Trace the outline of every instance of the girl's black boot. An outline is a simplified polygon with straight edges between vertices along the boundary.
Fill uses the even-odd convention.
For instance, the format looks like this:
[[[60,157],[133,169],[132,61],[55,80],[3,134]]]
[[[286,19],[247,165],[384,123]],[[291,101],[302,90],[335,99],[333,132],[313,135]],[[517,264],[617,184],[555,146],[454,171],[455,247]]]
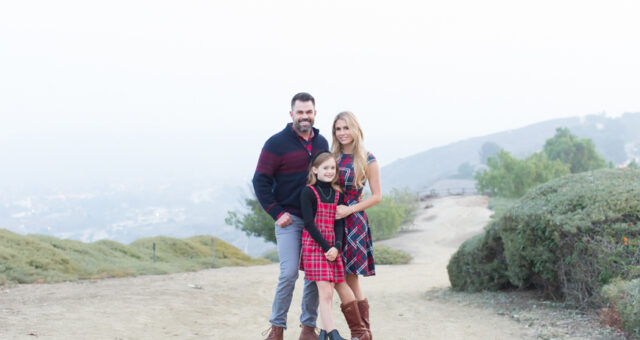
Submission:
[[[319,334],[318,339],[319,340],[327,340],[327,334],[325,330],[323,329],[322,328]]]
[[[336,329],[335,329],[328,333],[328,339],[333,340],[348,340],[343,338],[342,338]]]

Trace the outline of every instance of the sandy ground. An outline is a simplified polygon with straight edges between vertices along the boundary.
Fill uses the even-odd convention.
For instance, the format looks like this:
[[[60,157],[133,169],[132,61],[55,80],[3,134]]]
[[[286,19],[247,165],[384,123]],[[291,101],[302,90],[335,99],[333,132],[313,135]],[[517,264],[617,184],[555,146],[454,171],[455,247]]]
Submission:
[[[268,320],[278,275],[278,266],[274,264],[247,268],[222,268],[191,273],[53,284],[37,284],[0,288],[0,339],[224,339],[263,339],[261,332],[269,327]],[[487,199],[482,196],[438,198],[431,209],[420,209],[414,230],[382,243],[411,252],[415,256],[411,264],[399,266],[377,266],[377,276],[363,279],[363,286],[371,304],[371,319],[373,334],[377,340],[426,339],[534,339],[534,333],[523,325],[488,310],[426,299],[425,292],[435,287],[449,287],[446,266],[451,255],[462,241],[482,230],[491,213],[487,208]],[[299,279],[290,311],[285,339],[294,340],[298,337],[301,283]],[[343,336],[348,335],[347,326],[339,310],[339,303],[336,296],[334,312],[338,328]]]

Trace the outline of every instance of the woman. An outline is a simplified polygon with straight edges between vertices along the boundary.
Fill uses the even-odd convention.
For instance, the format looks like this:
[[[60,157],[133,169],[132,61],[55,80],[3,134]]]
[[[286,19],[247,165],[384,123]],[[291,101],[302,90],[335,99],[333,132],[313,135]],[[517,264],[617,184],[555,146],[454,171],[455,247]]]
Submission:
[[[338,162],[340,173],[339,183],[348,206],[341,205],[337,207],[336,219],[345,218],[345,233],[343,255],[347,284],[352,290],[358,302],[358,307],[364,324],[371,337],[369,318],[369,305],[359,281],[359,275],[366,276],[375,275],[375,266],[371,234],[365,209],[369,208],[379,203],[382,198],[379,167],[375,157],[364,148],[362,131],[356,117],[350,112],[346,111],[338,114],[334,119],[332,132],[333,138],[331,150]],[[360,201],[364,186],[368,180],[371,194],[367,199]]]

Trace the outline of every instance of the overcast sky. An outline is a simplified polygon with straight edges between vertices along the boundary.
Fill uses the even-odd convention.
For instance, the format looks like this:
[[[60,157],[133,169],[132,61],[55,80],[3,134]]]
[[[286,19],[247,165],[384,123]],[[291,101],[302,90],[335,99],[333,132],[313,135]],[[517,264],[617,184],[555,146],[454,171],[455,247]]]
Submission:
[[[318,113],[315,125],[328,136],[333,116],[341,110],[352,110],[363,124],[366,145],[384,165],[435,146],[554,118],[600,113],[615,116],[640,109],[640,1],[369,1],[238,1],[6,1],[0,4],[0,138],[1,174],[5,176],[46,174],[47,168],[62,171],[89,154],[106,157],[122,163],[119,170],[124,177],[126,162],[143,172],[152,170],[138,166],[136,152],[155,154],[149,160],[182,153],[180,160],[195,175],[212,174],[218,177],[248,178],[253,172],[262,143],[288,121],[289,100],[295,92],[306,91],[316,96]],[[90,172],[96,170],[86,165],[80,169]]]

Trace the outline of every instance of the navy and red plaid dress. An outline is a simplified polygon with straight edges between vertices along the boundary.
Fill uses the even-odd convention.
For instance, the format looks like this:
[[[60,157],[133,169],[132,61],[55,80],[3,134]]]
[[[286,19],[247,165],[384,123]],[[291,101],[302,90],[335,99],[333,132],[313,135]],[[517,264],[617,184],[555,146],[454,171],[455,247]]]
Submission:
[[[335,261],[328,261],[322,248],[311,236],[304,228],[302,235],[302,246],[300,264],[300,270],[305,271],[305,279],[312,281],[344,282],[345,273],[341,255],[339,253]],[[314,222],[324,239],[331,245],[335,245],[335,239],[334,224],[337,204],[339,199],[339,192],[335,191],[335,198],[333,203],[323,203],[316,190],[313,186],[309,186],[313,191],[317,200],[317,207]]]
[[[350,215],[345,218],[345,236],[343,254],[342,252],[346,273],[367,276],[375,275],[375,265],[371,233],[367,216],[363,210]],[[345,199],[349,206],[357,204],[358,200],[362,193],[363,188],[356,188],[354,184],[354,166],[352,154],[342,154],[338,159],[338,164],[340,172],[339,184],[343,191]],[[366,163],[371,163],[377,159],[369,152]]]

